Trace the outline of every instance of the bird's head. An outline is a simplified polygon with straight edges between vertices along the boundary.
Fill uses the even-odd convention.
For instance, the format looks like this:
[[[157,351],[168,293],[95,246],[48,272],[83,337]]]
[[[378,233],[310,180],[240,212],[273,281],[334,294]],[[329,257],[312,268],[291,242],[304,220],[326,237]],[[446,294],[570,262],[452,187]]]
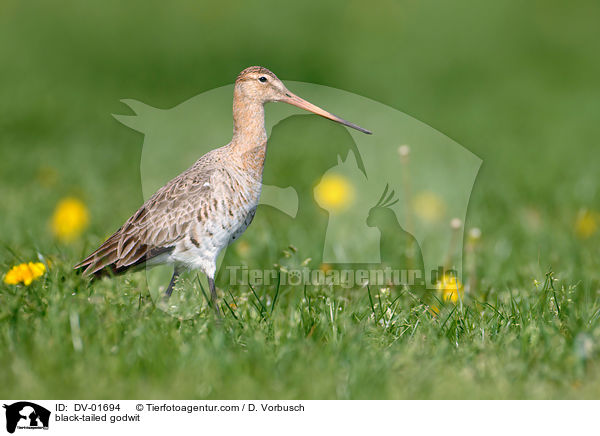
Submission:
[[[367,134],[371,134],[370,131],[358,126],[324,110],[290,92],[278,77],[266,68],[258,66],[252,66],[242,71],[238,76],[235,83],[235,91],[237,95],[245,100],[255,101],[263,104],[270,102],[284,102],[295,106],[352,128]]]

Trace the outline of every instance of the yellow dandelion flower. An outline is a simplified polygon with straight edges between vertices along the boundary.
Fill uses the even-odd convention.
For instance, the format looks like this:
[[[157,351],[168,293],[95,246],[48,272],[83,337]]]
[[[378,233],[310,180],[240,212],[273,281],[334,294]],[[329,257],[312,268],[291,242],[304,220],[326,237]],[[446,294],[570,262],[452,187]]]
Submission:
[[[434,222],[439,220],[444,216],[446,209],[443,199],[435,193],[430,191],[426,191],[416,194],[412,202],[414,211],[417,216],[427,222]]]
[[[445,274],[440,281],[437,281],[436,288],[440,293],[443,301],[449,301],[456,304],[459,298],[459,293],[461,300],[464,296],[464,289],[462,283],[458,280],[454,274]]]
[[[15,285],[22,283],[28,286],[34,281],[46,273],[46,266],[40,262],[27,262],[29,263],[24,263],[14,266],[5,274],[4,283],[10,285]]]
[[[332,268],[331,264],[327,263],[322,263],[319,268],[322,271],[326,273],[332,270]]]
[[[575,223],[574,227],[576,235],[581,239],[587,239],[597,232],[598,228],[600,215],[599,213],[587,210],[581,210],[578,214]]]
[[[86,228],[89,222],[89,214],[87,208],[83,202],[76,198],[68,197],[59,202],[54,212],[52,219],[52,229],[55,236],[60,240],[64,242],[70,242],[80,235],[82,231]]]
[[[314,188],[315,199],[320,206],[329,211],[339,211],[348,207],[354,201],[354,189],[351,183],[345,178],[340,175],[334,174],[327,174],[322,178],[320,183]]]

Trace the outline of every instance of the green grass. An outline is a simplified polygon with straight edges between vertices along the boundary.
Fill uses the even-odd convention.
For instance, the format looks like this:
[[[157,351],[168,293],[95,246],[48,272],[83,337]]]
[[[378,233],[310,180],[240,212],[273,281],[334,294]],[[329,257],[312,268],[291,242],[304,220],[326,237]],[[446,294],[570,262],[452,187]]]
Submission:
[[[2,3],[0,17],[0,194],[1,201],[0,272],[41,255],[52,262],[48,274],[28,287],[0,285],[0,398],[597,398],[600,394],[599,337],[600,234],[583,240],[576,238],[573,225],[580,209],[600,210],[600,183],[597,176],[600,102],[598,2],[581,1],[575,6],[504,1],[487,4],[467,0],[451,4],[432,2],[385,2],[379,9],[346,2],[285,7],[278,3],[220,4],[219,9],[193,3],[171,6],[108,2],[84,5],[67,2],[29,6],[15,0]],[[393,288],[387,294],[376,288],[344,290],[295,287],[230,288],[220,284],[223,301],[236,304],[218,325],[206,303],[196,318],[180,321],[157,309],[150,299],[142,273],[91,283],[73,272],[71,267],[124,221],[141,203],[139,168],[141,136],[114,121],[109,114],[126,112],[118,100],[132,97],[161,108],[169,108],[205,90],[230,83],[240,69],[250,64],[265,64],[283,78],[329,85],[372,98],[418,118],[465,146],[484,160],[469,205],[467,227],[482,228],[481,243],[465,260],[474,264],[476,285],[460,305],[445,304],[436,317],[411,293]],[[54,241],[48,223],[57,201],[68,194],[83,198],[91,211],[91,225],[79,240],[67,245]],[[282,248],[269,243],[259,225],[242,236],[267,266],[277,262]]]
[[[127,398],[257,398],[596,398],[598,370],[594,358],[600,327],[600,307],[589,291],[555,282],[549,273],[539,286],[520,291],[507,289],[489,292],[484,301],[469,299],[463,306],[445,305],[435,317],[409,293],[371,291],[372,305],[367,290],[335,291],[281,287],[275,306],[276,287],[225,295],[223,324],[217,324],[207,305],[195,319],[180,321],[157,309],[147,293],[137,291],[136,279],[124,279],[120,289],[108,280],[91,285],[74,276],[68,269],[56,268],[41,282],[27,288],[9,289],[3,293],[2,326],[3,362],[7,370],[3,373],[4,395],[33,397]]]

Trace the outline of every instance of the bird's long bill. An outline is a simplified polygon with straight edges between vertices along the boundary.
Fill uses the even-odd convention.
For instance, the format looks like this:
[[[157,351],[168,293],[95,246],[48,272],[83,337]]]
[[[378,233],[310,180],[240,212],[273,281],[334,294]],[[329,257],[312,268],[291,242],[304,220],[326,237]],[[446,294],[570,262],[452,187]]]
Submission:
[[[372,132],[357,125],[328,112],[309,102],[288,91],[287,91],[284,98],[281,101],[285,102],[323,117],[329,119],[367,134],[372,134]]]

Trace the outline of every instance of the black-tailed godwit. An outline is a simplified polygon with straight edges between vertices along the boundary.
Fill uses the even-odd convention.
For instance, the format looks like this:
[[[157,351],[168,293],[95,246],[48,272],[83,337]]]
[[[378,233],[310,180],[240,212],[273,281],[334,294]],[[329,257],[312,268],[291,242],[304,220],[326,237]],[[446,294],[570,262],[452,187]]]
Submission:
[[[372,133],[332,114],[291,93],[270,70],[254,65],[242,71],[235,81],[233,101],[233,137],[229,144],[211,151],[200,158],[187,170],[170,181],[145,202],[132,217],[97,249],[73,268],[85,268],[83,275],[98,274],[107,269],[116,274],[141,265],[174,264],[174,273],[164,296],[168,298],[181,271],[186,269],[200,270],[207,276],[214,306],[218,315],[217,295],[214,281],[217,257],[222,249],[241,236],[254,217],[261,190],[263,169],[267,143],[267,135],[264,124],[264,104],[270,102],[285,102],[368,134]]]

